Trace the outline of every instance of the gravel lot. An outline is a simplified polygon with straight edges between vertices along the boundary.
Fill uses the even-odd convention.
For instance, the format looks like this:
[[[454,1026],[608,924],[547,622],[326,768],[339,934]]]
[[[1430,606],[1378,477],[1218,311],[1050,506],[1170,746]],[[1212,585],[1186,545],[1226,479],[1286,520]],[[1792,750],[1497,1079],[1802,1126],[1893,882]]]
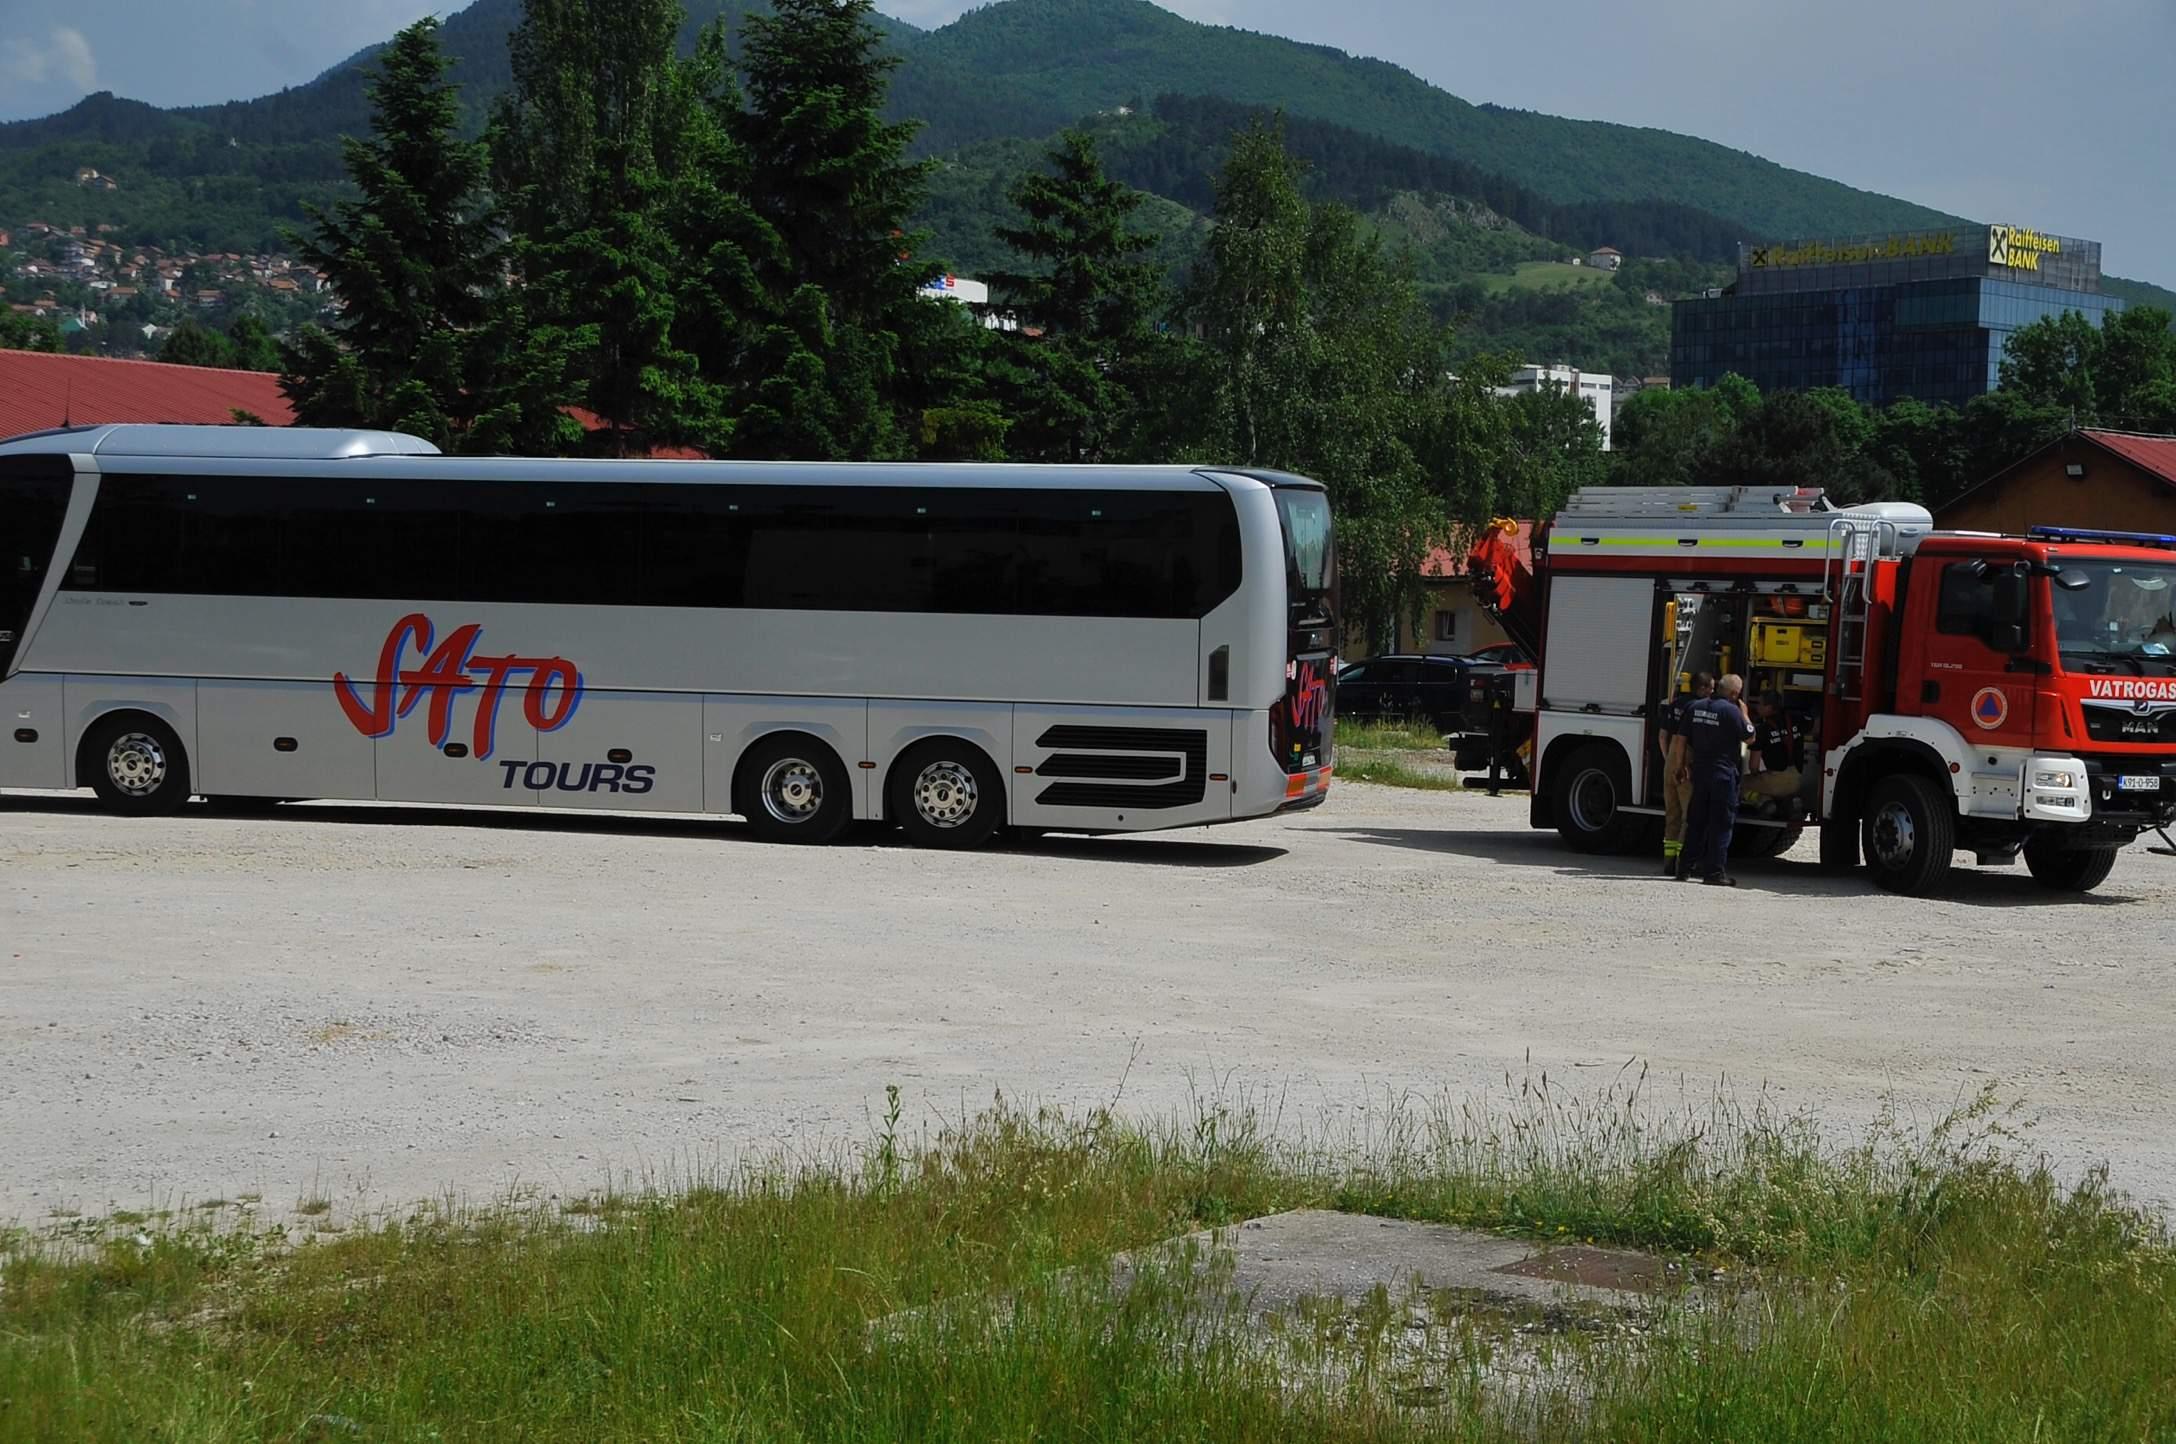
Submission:
[[[1889,1092],[1923,1122],[1992,1078],[2026,1100],[2037,1138],[2067,1169],[2106,1157],[2120,1184],[2156,1199],[2176,1198],[2175,862],[2134,846],[2099,895],[2050,902],[2018,870],[1963,871],[1948,899],[1906,902],[1814,871],[1810,838],[1790,860],[1747,869],[1741,892],[1674,886],[1627,860],[1581,860],[1524,827],[1524,800],[1344,785],[1316,812],[1211,831],[1106,840],[1054,839],[1027,851],[942,856],[886,843],[821,850],[764,847],[734,823],[371,807],[294,806],[269,819],[110,820],[83,798],[0,797],[0,1040],[0,1219],[261,1195],[268,1210],[323,1196],[349,1208],[439,1195],[583,1194],[622,1174],[666,1180],[755,1149],[866,1137],[887,1082],[903,1087],[910,1130],[1008,1095],[1084,1106],[1114,1095],[1138,1112],[1178,1111],[1194,1089],[1254,1089],[1333,1126],[1401,1090],[1465,1097],[1532,1067],[1588,1092],[1638,1058],[1664,1101],[1726,1083],[1856,1130]]]

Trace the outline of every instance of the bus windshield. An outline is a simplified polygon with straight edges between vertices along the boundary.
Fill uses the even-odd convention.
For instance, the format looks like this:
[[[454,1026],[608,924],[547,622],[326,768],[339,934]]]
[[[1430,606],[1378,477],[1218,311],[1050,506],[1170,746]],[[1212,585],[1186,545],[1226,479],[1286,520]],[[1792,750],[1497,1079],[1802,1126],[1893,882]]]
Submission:
[[[2090,674],[2176,675],[2176,564],[2065,559],[2061,563],[2064,573],[2082,573],[2089,581],[2084,588],[2052,587],[2058,644],[2066,668]]]
[[[1335,563],[1330,506],[1324,492],[1296,487],[1279,487],[1275,495],[1284,537],[1294,609],[1306,606],[1310,615],[1319,613],[1334,584]]]

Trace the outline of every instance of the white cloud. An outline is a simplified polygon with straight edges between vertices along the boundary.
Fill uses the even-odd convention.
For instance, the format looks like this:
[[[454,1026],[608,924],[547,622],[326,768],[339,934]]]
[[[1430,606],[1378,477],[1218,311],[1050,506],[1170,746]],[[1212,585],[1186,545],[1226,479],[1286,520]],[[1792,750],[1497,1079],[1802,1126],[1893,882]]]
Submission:
[[[18,38],[9,44],[6,54],[6,73],[27,84],[62,83],[74,88],[79,93],[88,93],[96,88],[97,74],[95,57],[90,43],[81,31],[67,26],[55,26],[44,43],[28,38]]]

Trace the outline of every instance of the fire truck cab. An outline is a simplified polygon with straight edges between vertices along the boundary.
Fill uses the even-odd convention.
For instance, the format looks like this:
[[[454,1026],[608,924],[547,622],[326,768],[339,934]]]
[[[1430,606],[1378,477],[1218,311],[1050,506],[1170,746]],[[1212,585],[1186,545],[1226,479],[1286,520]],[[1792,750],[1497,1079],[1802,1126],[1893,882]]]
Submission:
[[[1758,856],[1785,852],[1808,826],[1818,826],[1822,863],[1840,869],[1863,862],[1878,885],[1915,895],[1937,888],[1959,849],[1990,865],[2023,860],[2035,881],[2054,890],[2087,891],[2107,877],[2119,849],[2144,831],[2176,822],[2176,538],[2042,529],[2024,537],[1937,532],[1924,509],[1900,503],[1836,509],[1814,488],[1588,488],[1537,536],[1531,597],[1539,640],[1531,820],[1584,851],[1641,851],[1660,835],[1663,759],[1655,723],[1663,704],[1686,690],[1695,671],[1744,675],[1748,699],[1773,689],[1796,720],[1805,751],[1797,796],[1746,805],[1733,850]]]

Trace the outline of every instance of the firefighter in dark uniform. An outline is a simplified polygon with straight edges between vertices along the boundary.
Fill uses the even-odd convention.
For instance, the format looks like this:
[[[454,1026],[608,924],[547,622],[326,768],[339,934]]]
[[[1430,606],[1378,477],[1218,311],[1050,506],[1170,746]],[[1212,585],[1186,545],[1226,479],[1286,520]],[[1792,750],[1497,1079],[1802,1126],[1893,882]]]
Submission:
[[[1708,885],[1736,886],[1727,871],[1728,852],[1738,807],[1742,748],[1755,731],[1742,702],[1743,679],[1733,673],[1720,679],[1715,695],[1686,708],[1683,721],[1691,795],[1679,877],[1695,876]]]

